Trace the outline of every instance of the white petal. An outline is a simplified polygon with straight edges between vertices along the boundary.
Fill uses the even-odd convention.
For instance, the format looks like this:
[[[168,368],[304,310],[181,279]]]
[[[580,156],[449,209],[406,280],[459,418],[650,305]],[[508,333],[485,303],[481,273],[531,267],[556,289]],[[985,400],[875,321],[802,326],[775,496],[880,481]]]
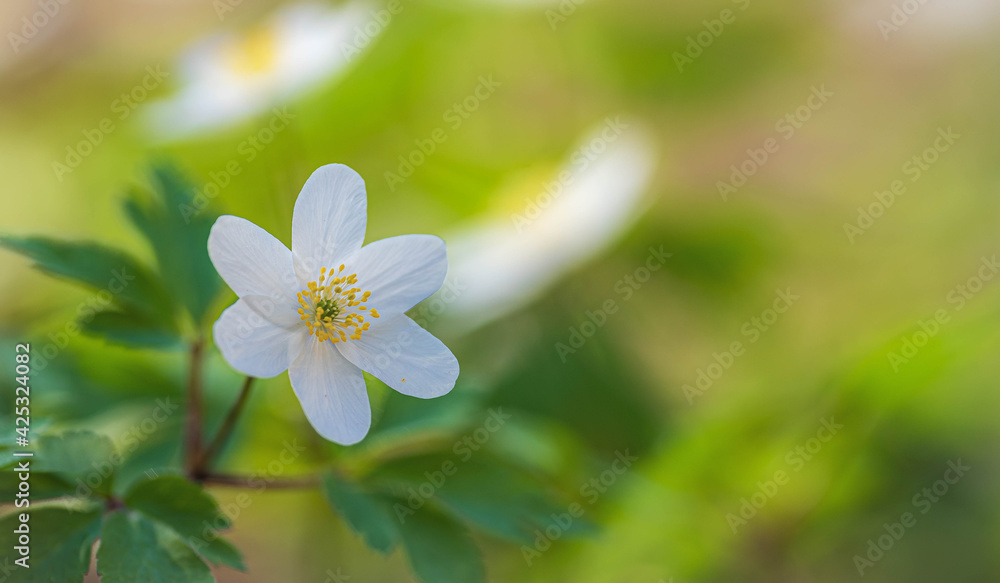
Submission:
[[[306,182],[294,206],[292,226],[292,249],[295,259],[295,270],[302,282],[316,280],[321,267],[334,267],[334,262],[352,255],[360,249],[364,239],[367,217],[367,203],[364,181],[356,172],[344,165],[332,164],[317,169]]]
[[[221,216],[213,225],[208,241],[208,252],[217,271],[238,296],[258,295],[276,298],[295,298],[298,282],[292,267],[292,254],[283,244],[267,232],[251,222],[235,216]]]
[[[403,313],[441,288],[448,270],[446,246],[441,238],[429,235],[404,235],[381,240],[365,246],[353,257],[345,262],[348,266],[347,273],[357,273],[358,287],[372,293],[368,305],[386,314]]]
[[[293,298],[286,296],[278,298],[256,295],[246,295],[241,298],[242,302],[265,320],[279,327],[291,329],[298,327],[306,329],[298,311],[301,306]]]
[[[298,357],[304,332],[274,325],[263,318],[253,310],[242,299],[225,310],[213,326],[213,338],[226,361],[235,369],[250,376],[264,378],[273,377],[285,371],[294,360]]]
[[[378,378],[395,390],[406,395],[427,399],[441,396],[448,393],[454,386],[459,374],[459,362],[444,344],[405,315],[400,314],[381,321],[363,334],[360,340],[350,340],[336,345],[344,356],[354,364]]]
[[[317,432],[326,439],[345,445],[355,444],[364,438],[371,426],[371,411],[363,375],[359,369],[344,358],[332,343],[318,341],[308,336],[302,353],[289,369],[290,381],[308,419]]]

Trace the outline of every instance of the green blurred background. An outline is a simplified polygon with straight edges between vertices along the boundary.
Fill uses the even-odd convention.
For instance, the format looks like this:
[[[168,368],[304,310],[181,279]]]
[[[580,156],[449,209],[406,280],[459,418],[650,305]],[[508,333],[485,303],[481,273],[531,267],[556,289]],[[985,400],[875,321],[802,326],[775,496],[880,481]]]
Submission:
[[[400,0],[402,8],[344,69],[302,90],[273,93],[254,113],[199,133],[165,139],[151,121],[154,108],[186,88],[179,61],[192,44],[223,31],[244,35],[248,67],[260,65],[261,40],[281,3],[243,0],[223,12],[209,0],[69,0],[26,45],[0,50],[0,170],[4,179],[1,232],[96,240],[153,259],[120,210],[124,193],[147,184],[150,161],[173,161],[202,191],[234,159],[242,169],[209,203],[212,211],[247,217],[289,243],[291,209],[301,184],[316,167],[338,161],[367,178],[370,240],[414,231],[458,238],[493,219],[507,225],[559,174],[583,139],[607,117],[623,116],[654,163],[636,202],[613,186],[636,178],[629,166],[597,183],[608,195],[580,199],[601,217],[626,204],[627,227],[598,233],[577,259],[553,262],[529,300],[481,323],[452,305],[424,320],[462,362],[462,379],[440,410],[470,406],[473,430],[490,406],[503,406],[516,420],[491,438],[488,450],[548,474],[556,488],[582,503],[597,530],[586,537],[558,541],[530,566],[518,546],[479,536],[491,581],[655,582],[828,582],[860,579],[858,556],[872,563],[860,569],[869,581],[1000,581],[1000,467],[997,463],[1000,295],[994,281],[970,282],[1000,248],[1000,111],[998,9],[988,0],[901,2],[897,13],[891,1],[745,2]],[[371,552],[326,509],[318,493],[267,491],[236,514],[231,538],[247,554],[248,574],[218,570],[219,581],[409,581],[404,560]],[[130,350],[79,336],[37,381],[33,412],[58,428],[91,427],[116,439],[162,395],[182,395],[184,353]],[[223,466],[260,472],[296,437],[313,449],[281,472],[299,474],[323,451],[283,376],[260,383]],[[88,294],[39,274],[21,256],[0,253],[3,338],[43,343],[62,328]],[[422,430],[393,419],[386,391],[369,377],[378,421],[360,452],[408,446]],[[213,350],[208,371],[209,410],[216,420],[234,396],[240,379]],[[128,471],[167,465],[176,452],[178,427],[170,426],[144,441]],[[269,123],[271,106],[286,107],[295,119],[249,162],[240,146]],[[75,169],[61,174],[53,167],[106,116],[116,125]],[[448,137],[399,185],[384,178],[439,127]],[[583,487],[626,451],[640,459],[591,504]],[[574,355],[557,349],[609,299],[619,307]],[[454,129],[444,113],[474,93],[481,76],[491,76],[501,85]],[[157,66],[170,73],[123,120],[114,104]],[[847,235],[844,224],[868,225],[859,215],[898,179],[907,188],[862,234]],[[777,145],[746,183],[723,198],[717,184],[768,144]],[[647,263],[651,246],[672,254],[627,300],[616,285]],[[0,32],[18,31],[42,3],[16,0],[0,6]],[[903,364],[889,358],[926,328],[940,309],[949,319]],[[539,240],[532,253],[562,255],[594,227],[581,220],[582,236]],[[943,493],[924,495],[958,461],[973,468]],[[779,289],[799,297],[787,311],[769,320]],[[917,522],[890,544],[883,538],[908,511]],[[780,119],[807,111],[814,88],[832,93],[793,125]],[[948,128],[960,136],[943,152],[924,154]],[[825,421],[843,425],[828,441],[815,441]],[[225,509],[239,492],[213,489]],[[336,452],[343,459],[365,463],[365,453]]]

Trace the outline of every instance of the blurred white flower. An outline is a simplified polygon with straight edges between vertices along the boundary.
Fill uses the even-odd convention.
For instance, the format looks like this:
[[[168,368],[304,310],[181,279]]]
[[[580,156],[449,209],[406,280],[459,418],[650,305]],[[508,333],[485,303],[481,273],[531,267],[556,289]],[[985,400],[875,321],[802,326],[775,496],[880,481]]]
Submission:
[[[962,34],[969,31],[981,31],[996,30],[997,19],[1000,14],[1000,4],[995,0],[948,0],[941,2],[935,1],[927,3],[925,16],[931,27],[956,34]]]
[[[874,2],[859,2],[843,5],[847,22],[856,30],[865,34],[875,31],[883,41],[893,41],[910,39],[918,45],[929,38],[944,41],[957,41],[962,42],[973,39],[978,35],[995,32],[1000,18],[1000,4],[995,0],[881,0]],[[935,45],[925,47],[930,51],[936,50]]]
[[[440,238],[426,235],[407,235],[381,240],[362,247],[366,229],[367,198],[363,178],[345,165],[327,165],[316,170],[303,187],[293,209],[291,250],[258,226],[237,216],[221,216],[213,226],[208,242],[209,255],[218,272],[240,298],[224,312],[213,327],[213,337],[224,358],[235,369],[253,377],[272,377],[288,370],[291,384],[312,426],[325,438],[348,446],[361,441],[370,429],[371,411],[362,370],[367,371],[398,392],[425,399],[445,395],[455,386],[460,364],[446,346],[403,313],[441,288],[447,271],[446,245]]]
[[[155,132],[163,139],[171,139],[220,128],[258,114],[293,96],[343,72],[352,61],[374,42],[374,38],[389,24],[383,13],[390,19],[392,15],[384,10],[374,12],[366,2],[359,0],[334,8],[312,3],[295,4],[278,11],[270,20],[258,28],[241,34],[227,33],[210,37],[192,47],[181,59],[181,89],[172,98],[150,105],[147,112]]]
[[[455,291],[448,300],[450,312],[459,328],[469,329],[484,324],[524,305],[538,296],[568,272],[582,265],[615,240],[639,214],[656,166],[654,148],[644,132],[609,118],[599,129],[587,135],[548,185],[541,185],[523,200],[521,208],[509,216],[484,217],[448,237],[451,260],[447,288]]]

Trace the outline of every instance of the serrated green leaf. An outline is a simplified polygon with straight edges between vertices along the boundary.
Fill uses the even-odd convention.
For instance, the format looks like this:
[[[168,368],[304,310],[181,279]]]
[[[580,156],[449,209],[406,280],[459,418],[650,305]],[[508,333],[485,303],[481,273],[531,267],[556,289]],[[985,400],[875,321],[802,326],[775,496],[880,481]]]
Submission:
[[[126,506],[168,526],[185,539],[202,537],[206,529],[213,530],[227,529],[230,525],[229,520],[220,510],[215,500],[199,486],[179,476],[164,476],[141,481],[133,485],[123,498]]]
[[[417,578],[424,583],[476,583],[485,581],[485,571],[480,550],[464,527],[448,518],[427,508],[423,508],[405,519],[400,526],[401,538],[406,550],[409,563]]]
[[[207,240],[216,215],[195,205],[191,195],[194,189],[175,168],[160,163],[152,168],[152,182],[158,199],[144,203],[138,195],[133,194],[125,203],[125,210],[129,218],[149,242],[157,259],[160,271],[169,290],[185,307],[196,323],[200,323],[220,290],[221,282],[208,256]]]
[[[179,476],[164,476],[138,482],[131,487],[123,499],[127,507],[169,527],[200,555],[215,565],[223,565],[240,570],[246,570],[241,553],[229,543],[217,535],[214,531],[230,527],[230,521],[220,510],[216,501],[199,486]]]
[[[4,583],[39,582],[52,582],[69,583],[82,581],[90,567],[91,549],[100,529],[102,512],[98,509],[86,513],[62,508],[50,507],[36,509],[29,512],[30,560],[28,569],[15,565],[14,561],[22,556],[13,549],[19,545],[18,534],[13,531],[20,526],[20,510],[0,519],[0,555],[4,560],[3,570],[10,569]]]
[[[216,537],[205,546],[201,547],[195,546],[195,550],[215,566],[223,565],[241,571],[246,571],[247,569],[243,561],[242,553],[230,543],[221,537]]]
[[[165,527],[158,527],[144,516],[118,510],[105,519],[101,535],[101,543],[98,553],[98,569],[102,583],[214,583],[214,579],[208,566],[178,535]]]
[[[151,317],[158,317],[171,312],[169,296],[157,276],[133,257],[119,250],[93,243],[60,241],[41,237],[0,237],[0,245],[33,259],[38,269],[55,276],[66,278],[96,290],[104,290],[113,295],[114,301],[124,306],[129,306]]]
[[[362,537],[370,547],[382,553],[388,553],[394,548],[398,535],[397,523],[383,501],[376,496],[366,493],[356,486],[331,474],[324,477],[324,490],[327,498],[333,508],[346,522],[355,533]]]

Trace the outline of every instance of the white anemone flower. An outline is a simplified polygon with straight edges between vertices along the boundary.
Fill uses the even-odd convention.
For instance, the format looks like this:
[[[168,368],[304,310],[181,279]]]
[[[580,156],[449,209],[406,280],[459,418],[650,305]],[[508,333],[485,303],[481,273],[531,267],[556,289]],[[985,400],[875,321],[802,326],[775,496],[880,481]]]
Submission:
[[[207,245],[214,266],[240,299],[223,313],[213,327],[214,341],[231,367],[253,377],[273,377],[288,369],[291,384],[312,426],[326,439],[349,446],[362,440],[371,426],[371,411],[362,370],[367,371],[398,392],[418,398],[435,398],[452,390],[460,370],[457,360],[446,346],[403,313],[441,288],[447,272],[446,247],[440,238],[427,235],[403,235],[364,245],[367,204],[364,181],[356,172],[343,165],[327,165],[316,170],[303,187],[293,209],[291,250],[256,224],[234,216],[221,216],[213,227]]]
[[[495,215],[478,218],[448,238],[452,260],[446,288],[452,293],[442,295],[456,328],[468,330],[487,323],[528,303],[543,293],[567,273],[585,263],[615,240],[641,213],[656,165],[655,148],[643,130],[609,118],[598,129],[588,133],[547,185],[533,184],[531,191],[521,191],[521,200],[516,211],[508,216]]]
[[[149,106],[149,119],[159,137],[168,140],[217,129],[260,114],[294,96],[342,73],[355,58],[371,45],[386,23],[375,20],[366,1],[358,0],[334,9],[321,4],[307,3],[293,5],[278,11],[270,20],[257,28],[241,33],[222,33],[199,42],[182,57],[180,66],[181,88],[175,96]]]

